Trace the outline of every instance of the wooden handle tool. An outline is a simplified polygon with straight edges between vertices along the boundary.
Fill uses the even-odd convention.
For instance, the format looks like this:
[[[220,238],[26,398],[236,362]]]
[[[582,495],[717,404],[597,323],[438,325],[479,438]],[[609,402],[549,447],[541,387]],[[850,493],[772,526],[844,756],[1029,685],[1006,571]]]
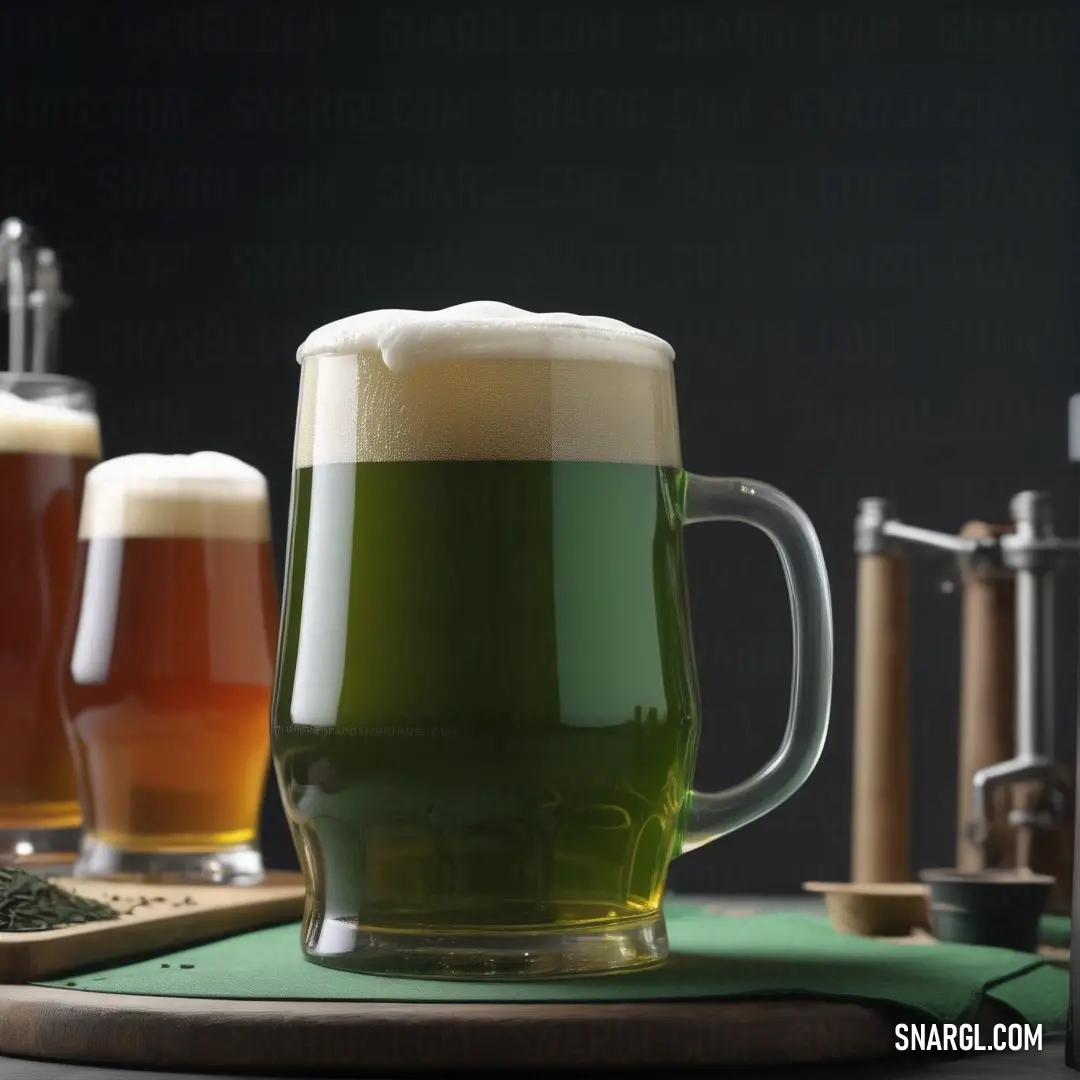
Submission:
[[[858,556],[852,829],[851,880],[856,883],[906,882],[910,880],[910,768],[909,745],[908,565],[905,556],[892,553],[872,553]]]
[[[985,854],[972,842],[969,831],[972,820],[972,782],[976,772],[988,766],[1013,759],[1015,752],[1014,722],[1015,700],[1015,594],[1013,574],[997,566],[971,561],[963,569],[960,712],[958,770],[956,864],[959,869],[971,871],[1008,865],[1012,860],[1011,833],[1006,820],[1013,799],[1008,784],[993,791],[990,808],[991,817]],[[968,522],[961,531],[961,538],[979,540],[995,538],[1012,531],[1010,526]]]

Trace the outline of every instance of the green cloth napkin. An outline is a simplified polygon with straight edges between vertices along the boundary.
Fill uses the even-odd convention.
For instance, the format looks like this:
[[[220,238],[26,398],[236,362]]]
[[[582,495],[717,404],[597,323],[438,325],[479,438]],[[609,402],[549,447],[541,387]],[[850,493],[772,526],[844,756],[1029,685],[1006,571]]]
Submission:
[[[962,945],[907,945],[837,934],[823,918],[801,914],[726,916],[714,910],[675,905],[667,914],[672,956],[665,965],[638,973],[578,979],[506,982],[416,980],[347,973],[308,963],[302,957],[298,923],[260,930],[143,961],[39,984],[81,990],[141,995],[243,999],[333,1000],[400,1002],[565,1002],[798,996],[889,1003],[909,1008],[939,1022],[961,1022],[972,1017],[986,994],[1014,1009],[1020,1020],[1055,1028],[1063,1022],[1068,996],[1068,974],[1029,954]]]
[[[1071,919],[1067,916],[1060,916],[1048,915],[1042,917],[1040,922],[1039,939],[1040,944],[1054,947],[1069,948],[1071,935]]]

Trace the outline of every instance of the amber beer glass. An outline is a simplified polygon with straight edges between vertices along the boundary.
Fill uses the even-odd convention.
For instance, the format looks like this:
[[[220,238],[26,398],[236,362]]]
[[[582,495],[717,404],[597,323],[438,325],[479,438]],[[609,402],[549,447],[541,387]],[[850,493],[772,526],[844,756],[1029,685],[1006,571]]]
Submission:
[[[75,851],[80,814],[75,777],[61,717],[55,677],[74,572],[77,526],[85,475],[102,453],[92,388],[84,382],[60,375],[0,373],[0,861]]]
[[[85,828],[76,871],[90,875],[252,884],[263,877],[256,832],[269,755],[268,713],[277,627],[277,607],[266,480],[256,469],[216,452],[187,456],[135,455],[108,460],[89,472],[80,522],[75,594],[64,656],[61,694],[79,782]]]
[[[757,481],[703,478],[682,469],[671,349],[667,342],[615,320],[530,312],[486,301],[437,312],[380,311],[337,322],[314,332],[300,349],[301,375],[289,543],[272,730],[277,776],[310,891],[301,939],[308,959],[333,966],[420,976],[510,977],[565,975],[647,966],[668,952],[661,903],[670,860],[768,813],[800,787],[816,763],[827,732],[833,633],[827,577],[816,535],[804,512],[777,490]],[[705,520],[737,520],[755,525],[772,537],[787,577],[794,623],[794,685],[786,738],[758,775],[720,794],[691,789],[700,725],[682,547],[683,526]],[[740,634],[739,612],[730,613],[731,634]]]

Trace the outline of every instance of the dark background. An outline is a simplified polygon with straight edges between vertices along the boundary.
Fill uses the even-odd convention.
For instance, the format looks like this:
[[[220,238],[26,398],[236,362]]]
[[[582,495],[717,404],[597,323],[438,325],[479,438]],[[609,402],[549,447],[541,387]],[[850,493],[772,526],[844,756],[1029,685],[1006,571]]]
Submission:
[[[889,495],[909,522],[953,531],[971,517],[1006,522],[1009,495],[1028,486],[1057,494],[1062,528],[1075,529],[1065,425],[1067,396],[1079,389],[1074,321],[1078,14],[1072,4],[707,3],[636,8],[598,4],[401,7],[331,3],[5,5],[0,12],[0,62],[4,64],[0,213],[24,216],[59,251],[75,305],[63,324],[63,368],[97,385],[107,455],[216,449],[252,461],[270,477],[279,568],[283,558],[297,385],[296,346],[319,323],[379,306],[433,308],[474,299],[619,317],[674,343],[685,463],[696,472],[761,477],[788,491],[817,523],[832,578],[837,632],[834,720],[825,756],[803,791],[771,816],[675,865],[671,884],[682,891],[773,892],[848,874],[853,624],[852,521],[859,496]],[[706,716],[697,786],[715,788],[747,776],[773,752],[783,730],[790,668],[789,616],[780,570],[767,539],[744,529],[700,527],[687,537],[696,643]],[[913,591],[914,858],[917,867],[952,862],[958,675],[958,601],[939,588],[950,567],[930,560],[915,572]],[[1059,681],[1063,757],[1075,746],[1075,610],[1072,575],[1063,579]],[[271,866],[296,865],[272,780],[264,813],[263,843]]]

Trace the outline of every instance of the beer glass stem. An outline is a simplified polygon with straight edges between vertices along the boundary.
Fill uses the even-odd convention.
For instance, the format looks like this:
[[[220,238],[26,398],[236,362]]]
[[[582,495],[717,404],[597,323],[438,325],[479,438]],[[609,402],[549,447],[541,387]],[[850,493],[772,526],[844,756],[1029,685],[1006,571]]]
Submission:
[[[736,785],[716,793],[690,792],[680,852],[690,851],[731,832],[772,811],[798,790],[813,771],[824,747],[830,714],[833,666],[833,626],[829,582],[819,540],[807,515],[789,497],[767,484],[742,478],[709,478],[686,473],[684,477],[683,520],[685,524],[707,521],[736,521],[750,524],[766,533],[776,547],[786,579],[793,623],[793,663],[791,699],[786,730],[779,750],[756,774]]]

